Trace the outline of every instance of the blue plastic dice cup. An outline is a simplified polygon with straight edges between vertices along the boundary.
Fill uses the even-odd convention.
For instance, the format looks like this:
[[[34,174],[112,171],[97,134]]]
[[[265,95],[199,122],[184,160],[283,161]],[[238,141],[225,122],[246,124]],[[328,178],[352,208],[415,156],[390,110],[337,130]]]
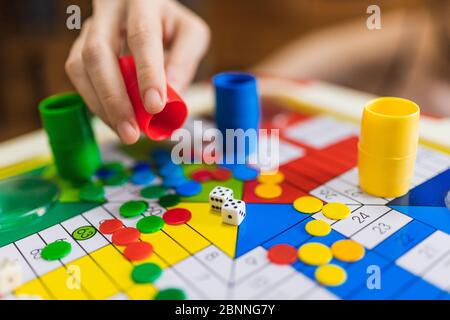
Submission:
[[[245,131],[249,129],[259,130],[260,121],[260,104],[256,78],[251,74],[239,72],[226,72],[215,75],[212,80],[215,90],[215,117],[217,128],[222,132],[224,139],[223,148],[224,162],[227,148],[226,137],[226,129],[241,129]],[[251,143],[246,138],[244,150],[237,150],[237,138],[234,139],[233,158],[234,162],[242,157],[246,158],[256,150],[257,142]],[[256,137],[259,132],[256,131]]]

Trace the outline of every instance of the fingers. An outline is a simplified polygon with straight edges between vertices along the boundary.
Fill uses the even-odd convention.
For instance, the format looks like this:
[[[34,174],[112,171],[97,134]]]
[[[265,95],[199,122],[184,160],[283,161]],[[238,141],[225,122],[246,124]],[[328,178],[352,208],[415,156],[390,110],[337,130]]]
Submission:
[[[128,45],[134,57],[136,65],[138,81],[141,94],[146,110],[150,113],[157,113],[162,110],[166,102],[166,83],[164,65],[163,30],[162,29],[161,6],[158,1],[138,0],[130,2],[127,21],[127,35]]]
[[[116,131],[124,143],[135,143],[140,135],[131,103],[127,94],[118,63],[121,42],[123,22],[126,21],[127,39],[128,45],[135,59],[139,86],[145,107],[149,113],[159,113],[166,103],[166,75],[177,89],[185,87],[193,77],[198,64],[207,49],[209,38],[209,31],[206,25],[190,11],[173,1],[147,0],[119,1],[93,0],[94,14],[84,26],[80,36],[73,45],[66,63],[66,70],[71,80],[90,108],[94,112]],[[163,43],[166,39],[171,48],[165,61]]]
[[[81,53],[89,28],[89,19],[83,25],[83,27],[79,37],[74,43],[71,49],[65,65],[65,69],[68,76],[74,86],[86,103],[90,110],[102,119],[106,124],[110,126],[109,119],[104,111],[101,103],[98,98],[83,64]]]
[[[82,50],[82,59],[84,67],[111,126],[115,129],[123,142],[128,144],[136,142],[139,137],[139,131],[131,104],[127,94],[118,63],[118,58],[120,42],[120,28],[123,10],[119,6],[125,2],[114,2],[111,6],[111,2],[103,0],[94,3],[94,12]]]
[[[210,32],[208,27],[202,20],[195,16],[185,8],[181,8],[182,12],[182,17],[176,21],[174,36],[169,54],[166,58],[166,67],[167,79],[169,83],[179,90],[183,89],[187,86],[194,76],[199,63],[208,48],[210,36]]]

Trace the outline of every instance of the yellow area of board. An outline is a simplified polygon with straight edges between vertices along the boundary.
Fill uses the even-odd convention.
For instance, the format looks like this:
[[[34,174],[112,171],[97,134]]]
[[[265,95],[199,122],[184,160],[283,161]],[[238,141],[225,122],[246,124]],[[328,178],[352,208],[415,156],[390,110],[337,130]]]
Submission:
[[[144,284],[142,285],[136,285],[134,286],[129,290],[126,293],[129,298],[133,300],[150,300],[157,294],[158,290],[151,284]]]
[[[224,224],[220,214],[211,211],[209,203],[181,203],[176,207],[185,208],[191,211],[192,217],[188,224],[199,233],[231,257],[235,256],[238,227],[236,226]]]
[[[203,249],[209,245],[209,242],[197,232],[187,225],[186,224],[173,226],[174,225],[166,225],[161,229],[168,234],[172,238],[183,246],[188,251],[193,254]]]
[[[90,298],[85,291],[82,282],[80,287],[71,284],[71,279],[65,267],[60,267],[42,276],[41,279],[52,293],[56,299],[61,300],[85,300]]]
[[[14,291],[15,295],[19,296],[23,295],[28,296],[35,296],[40,298],[44,300],[48,300],[54,298],[49,295],[49,294],[39,279],[36,278],[22,285]]]
[[[93,299],[101,300],[106,299],[114,295],[119,291],[116,285],[115,285],[89,256],[85,256],[71,263],[67,264],[67,271],[71,273],[75,282],[78,275],[79,277],[80,283],[86,290]],[[79,273],[77,276],[77,271]]]
[[[151,243],[156,253],[165,261],[169,264],[172,265],[176,263],[189,256],[189,253],[184,249],[165,233],[159,230],[158,232],[146,234],[141,234],[141,240]]]
[[[133,265],[126,259],[123,256],[113,245],[108,245],[90,254],[101,267],[115,282],[120,288],[120,289],[124,290],[132,286],[133,282],[130,276],[132,269]]]

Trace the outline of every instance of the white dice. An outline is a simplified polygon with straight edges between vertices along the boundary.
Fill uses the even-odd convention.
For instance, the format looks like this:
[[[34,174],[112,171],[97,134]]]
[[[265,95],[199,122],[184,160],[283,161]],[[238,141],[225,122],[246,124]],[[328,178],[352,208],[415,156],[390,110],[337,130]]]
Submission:
[[[222,207],[221,212],[222,219],[224,223],[235,225],[240,225],[241,223],[244,219],[246,215],[246,206],[244,201],[231,198],[226,201]]]
[[[1,260],[0,261],[0,296],[6,295],[14,290],[21,285],[22,279],[22,269],[18,262],[6,258]]]
[[[209,202],[212,209],[216,211],[221,211],[223,205],[228,199],[233,198],[233,192],[231,189],[220,186],[218,186],[213,189],[212,190],[209,195]]]

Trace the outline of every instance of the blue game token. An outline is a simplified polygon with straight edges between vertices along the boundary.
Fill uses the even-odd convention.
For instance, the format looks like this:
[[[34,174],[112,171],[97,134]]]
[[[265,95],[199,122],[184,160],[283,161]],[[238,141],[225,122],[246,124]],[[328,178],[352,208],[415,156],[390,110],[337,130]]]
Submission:
[[[163,186],[166,188],[175,188],[187,182],[188,181],[187,178],[181,175],[182,176],[172,176],[168,177],[163,180]]]
[[[113,170],[105,168],[101,168],[96,171],[96,176],[101,180],[105,180],[113,176],[116,172]]]
[[[181,196],[189,197],[194,196],[198,194],[202,191],[202,185],[199,183],[195,181],[189,181],[183,184],[176,187],[176,193],[180,195]]]
[[[224,163],[223,164],[219,164],[219,167],[225,168],[230,170],[232,171],[240,165],[236,164],[233,163],[231,164]]]
[[[140,185],[147,185],[153,182],[156,177],[154,173],[149,170],[142,170],[134,173],[131,177],[131,181],[133,184]]]
[[[156,158],[163,157],[163,156],[170,155],[170,153],[167,149],[163,149],[159,148],[160,149],[155,149],[151,151],[151,154],[150,154],[152,158]]]
[[[157,167],[161,167],[169,163],[172,163],[172,161],[169,155],[167,158],[159,158],[155,160],[155,163]]]
[[[238,180],[244,181],[248,181],[256,179],[259,175],[259,171],[257,169],[250,167],[246,165],[239,165],[235,167],[234,167],[232,171],[233,173],[233,177],[237,179]]]
[[[183,176],[183,168],[179,165],[177,165],[171,162],[169,162],[160,168],[159,172],[162,177],[178,177]]]
[[[133,172],[148,171],[150,171],[150,165],[147,163],[142,161],[138,161],[133,167]]]
[[[151,156],[154,161],[158,167],[159,167],[171,161],[171,156],[170,152],[164,149],[155,149],[151,154]]]

